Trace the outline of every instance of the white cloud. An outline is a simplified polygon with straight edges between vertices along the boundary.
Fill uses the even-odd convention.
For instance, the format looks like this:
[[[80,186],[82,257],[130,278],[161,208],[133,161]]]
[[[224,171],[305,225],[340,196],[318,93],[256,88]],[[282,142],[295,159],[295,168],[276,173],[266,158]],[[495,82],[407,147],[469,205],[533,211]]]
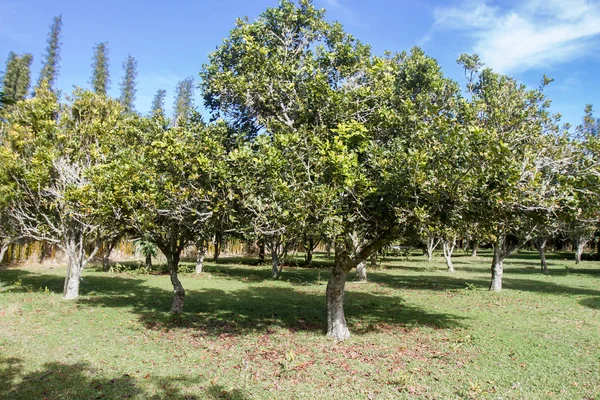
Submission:
[[[437,8],[434,12],[436,30],[444,29],[464,31],[473,38],[473,43],[469,51],[479,54],[485,63],[498,71],[507,73],[539,68],[570,61],[581,57],[595,49],[600,41],[596,40],[600,34],[600,0],[525,0],[513,9],[503,9],[485,0],[466,0],[457,6]]]

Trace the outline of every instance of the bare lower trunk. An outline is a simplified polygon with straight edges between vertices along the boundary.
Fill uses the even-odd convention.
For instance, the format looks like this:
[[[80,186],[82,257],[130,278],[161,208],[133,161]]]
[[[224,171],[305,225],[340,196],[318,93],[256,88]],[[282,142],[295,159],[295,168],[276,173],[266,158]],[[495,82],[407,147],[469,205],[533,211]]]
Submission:
[[[331,258],[331,245],[330,243],[326,243],[325,246],[326,254],[326,258]]]
[[[178,266],[180,258],[180,255],[176,253],[169,253],[165,254],[169,270],[170,277],[173,288],[173,293],[174,295],[171,310],[171,314],[179,314],[183,312],[184,301],[185,297],[185,291],[178,277]]]
[[[264,261],[265,259],[265,245],[264,240],[260,242],[259,247],[259,261]]]
[[[433,253],[435,249],[439,243],[440,240],[435,237],[434,235],[430,235],[427,240],[427,249],[428,262],[431,263],[433,258]]]
[[[576,264],[580,264],[583,251],[588,241],[585,237],[579,237],[574,240],[575,252],[575,260]]]
[[[314,244],[314,240],[311,236],[308,240],[308,244],[306,248],[305,247],[306,253],[306,264],[308,265],[312,265],[313,257]]]
[[[357,272],[357,280],[360,282],[367,282],[367,271],[365,262],[362,262],[358,264],[356,268]]]
[[[145,266],[147,269],[151,269],[152,267],[152,256],[151,254],[147,254],[145,257]]]
[[[103,271],[107,272],[109,270],[110,266],[110,256],[119,238],[115,238],[115,239],[108,241],[110,242],[106,242],[103,244],[102,255],[102,259]]]
[[[327,335],[337,341],[342,341],[348,339],[350,335],[346,322],[343,305],[346,277],[348,272],[352,266],[348,258],[339,254],[337,247],[333,270],[328,283],[326,291],[328,314],[328,330]]]
[[[443,242],[443,248],[444,258],[445,258],[449,273],[450,272],[455,272],[452,261],[452,255],[456,245],[456,237],[451,238],[453,239],[448,239]]]
[[[370,257],[370,267],[374,269],[378,267],[377,262],[377,252],[374,252]]]
[[[471,246],[471,256],[473,257],[477,257],[478,243],[476,240],[473,240]]]
[[[76,299],[79,295],[80,282],[82,273],[83,267],[80,260],[73,260],[69,261],[63,296],[64,300],[69,300]]]
[[[494,251],[494,255],[491,269],[492,277],[489,291],[501,291],[502,287],[503,265],[503,261],[514,251],[518,248],[518,240],[499,235],[497,240],[493,245]]]
[[[547,274],[548,272],[548,266],[545,253],[548,239],[544,237],[540,237],[542,238],[537,238],[533,241],[534,245],[538,251],[539,253],[542,273]]]
[[[280,268],[280,264],[278,255],[277,250],[273,249],[272,251],[271,249],[272,267],[272,278],[274,279],[278,279],[280,278],[282,269]]]
[[[494,246],[494,255],[492,265],[492,278],[489,290],[492,291],[501,291],[502,287],[503,266],[503,262],[504,258],[502,256],[501,252],[500,245],[496,244]]]
[[[3,244],[0,248],[0,264],[2,264],[6,253],[8,249],[9,245],[7,244]]]
[[[216,234],[215,236],[214,247],[213,261],[216,262],[218,261],[220,255],[221,247],[221,242],[222,238],[220,234]]]
[[[204,244],[204,241],[200,240],[202,241],[198,241],[196,245],[197,249],[196,265],[195,270],[196,273],[199,274],[203,272],[203,264],[206,252],[206,248]]]

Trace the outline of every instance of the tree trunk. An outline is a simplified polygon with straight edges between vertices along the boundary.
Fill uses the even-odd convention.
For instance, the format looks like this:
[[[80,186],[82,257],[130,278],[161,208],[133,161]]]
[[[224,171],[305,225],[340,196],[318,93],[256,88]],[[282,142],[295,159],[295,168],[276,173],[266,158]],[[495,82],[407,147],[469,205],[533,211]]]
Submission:
[[[79,295],[80,282],[83,268],[79,260],[70,260],[68,265],[63,297],[65,300],[69,300],[76,299]]]
[[[478,244],[477,240],[473,240],[471,244],[471,256],[473,257],[477,257]]]
[[[504,258],[502,255],[501,244],[495,242],[494,247],[494,253],[492,265],[492,278],[489,290],[492,291],[501,291],[502,287],[503,266],[503,262]]]
[[[311,236],[308,240],[308,244],[306,248],[305,247],[306,253],[306,265],[312,265],[313,257],[314,242],[314,238],[312,237]]]
[[[110,255],[112,252],[118,241],[118,237],[113,239],[107,242],[103,243],[102,255],[102,259],[103,271],[106,272],[109,270],[110,266]]]
[[[546,247],[548,239],[545,237],[541,237],[533,240],[533,243],[539,253],[541,265],[541,269],[542,273],[547,274],[548,272],[548,266],[545,253],[546,251]]]
[[[2,264],[6,253],[8,249],[9,245],[10,244],[3,244],[0,248],[0,264]]]
[[[203,272],[203,264],[205,256],[206,250],[206,248],[204,244],[204,240],[201,240],[196,243],[197,251],[196,264],[195,271],[198,275],[199,274]]]
[[[185,291],[178,277],[178,266],[180,259],[180,254],[174,253],[166,252],[165,256],[166,256],[174,295],[171,310],[171,314],[179,314],[183,312],[184,301],[185,295]]]
[[[336,245],[336,254],[333,269],[327,287],[326,291],[328,314],[328,330],[327,335],[337,341],[342,341],[348,339],[350,335],[346,322],[343,305],[346,278],[349,271],[352,267],[350,260]]]
[[[151,269],[152,267],[152,254],[148,253],[145,257],[145,266],[147,269]]]
[[[436,239],[434,235],[429,235],[427,241],[427,250],[428,262],[431,263],[433,258],[433,253],[435,249],[439,243],[439,240],[436,241]]]
[[[261,262],[265,260],[265,246],[264,239],[260,242],[259,247],[259,261],[261,261]]]
[[[494,255],[491,269],[492,271],[492,278],[489,290],[492,291],[501,291],[502,287],[503,265],[503,260],[518,248],[518,241],[508,237],[499,235],[497,241],[493,245],[494,251]]]
[[[367,274],[366,263],[364,262],[360,262],[357,266],[356,268],[357,272],[357,280],[360,282],[367,282]]]
[[[331,245],[328,241],[325,245],[326,253],[326,257],[327,259],[331,258]]]
[[[454,237],[450,240],[446,239],[443,243],[443,248],[444,258],[445,258],[448,269],[449,272],[453,273],[455,272],[452,261],[452,256],[454,249],[456,245],[456,237]]]
[[[281,271],[279,263],[279,259],[278,254],[276,248],[271,249],[272,267],[272,278],[275,279],[279,279],[281,275]]]
[[[370,267],[374,269],[375,269],[378,267],[377,262],[377,252],[373,252],[370,257]]]
[[[221,247],[220,249],[222,237],[220,233],[217,233],[216,235],[215,233],[214,250],[213,261],[216,262],[218,261],[220,255]]]
[[[580,264],[582,255],[584,248],[588,241],[588,239],[584,237],[578,237],[574,240],[575,254],[575,260],[576,264]]]

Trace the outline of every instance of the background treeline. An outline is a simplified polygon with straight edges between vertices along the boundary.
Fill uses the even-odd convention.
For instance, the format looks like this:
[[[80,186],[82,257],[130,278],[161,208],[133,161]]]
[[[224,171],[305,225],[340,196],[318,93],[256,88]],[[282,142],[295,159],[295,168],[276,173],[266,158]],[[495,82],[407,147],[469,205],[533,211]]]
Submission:
[[[218,244],[227,236],[254,243],[271,257],[274,279],[282,275],[282,257],[300,244],[310,254],[319,243],[327,244],[335,259],[327,289],[328,335],[340,341],[349,337],[343,310],[344,287],[348,272],[354,269],[366,280],[366,262],[388,244],[421,244],[429,255],[440,242],[450,272],[454,270],[451,257],[459,241],[475,249],[481,243],[493,247],[490,290],[502,290],[503,260],[523,245],[537,246],[546,273],[544,252],[551,240],[567,237],[573,239],[577,261],[597,230],[600,213],[600,137],[591,106],[586,107],[581,126],[560,125],[560,115],[551,115],[544,88],[553,81],[544,75],[538,88],[531,88],[485,67],[476,55],[462,55],[458,61],[466,73],[463,85],[445,77],[438,63],[415,46],[410,52],[378,55],[336,23],[331,23],[307,0],[296,3],[284,0],[252,22],[242,18],[201,69],[199,84],[211,121],[205,122],[195,110],[192,100],[195,84],[191,77],[179,83],[172,119],[164,114],[165,91],[159,88],[148,116],[134,111],[137,62],[128,56],[119,99],[108,98],[108,44],[95,45],[91,89],[77,88],[68,97],[54,90],[60,56],[60,16],[52,24],[41,75],[31,93],[30,79],[31,54],[10,54],[3,77],[0,146],[0,203],[2,247],[17,241],[40,241],[58,246],[69,257],[63,297],[77,298],[82,270],[100,251],[106,261],[116,242],[125,236],[138,239],[150,250],[154,245],[165,255],[174,294],[171,312],[182,312],[185,292],[177,273],[183,249],[194,243],[200,267],[209,242]]]

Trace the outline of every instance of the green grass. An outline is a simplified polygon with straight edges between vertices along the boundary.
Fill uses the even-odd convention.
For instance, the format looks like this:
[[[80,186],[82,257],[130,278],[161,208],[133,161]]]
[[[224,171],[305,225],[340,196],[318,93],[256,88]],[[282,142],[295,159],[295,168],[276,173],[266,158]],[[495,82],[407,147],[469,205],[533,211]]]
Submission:
[[[269,265],[243,265],[244,258],[224,259],[218,264],[208,262],[204,275],[182,274],[182,281],[187,291],[185,313],[180,319],[169,316],[171,291],[168,276],[103,273],[94,269],[85,271],[81,299],[73,302],[61,301],[64,268],[11,268],[0,271],[0,398],[15,399],[193,399],[313,398],[545,399],[599,399],[600,395],[600,262],[584,262],[577,267],[563,255],[550,255],[550,275],[541,275],[535,253],[520,253],[506,262],[503,293],[488,293],[490,253],[474,259],[458,253],[455,259],[456,274],[447,273],[440,257],[431,265],[418,255],[385,259],[382,269],[369,271],[369,284],[354,283],[352,274],[347,285],[346,312],[352,338],[336,345],[324,336],[326,321],[324,292],[329,273],[328,269],[284,268],[282,281],[271,281]],[[321,256],[318,265],[328,264]]]

